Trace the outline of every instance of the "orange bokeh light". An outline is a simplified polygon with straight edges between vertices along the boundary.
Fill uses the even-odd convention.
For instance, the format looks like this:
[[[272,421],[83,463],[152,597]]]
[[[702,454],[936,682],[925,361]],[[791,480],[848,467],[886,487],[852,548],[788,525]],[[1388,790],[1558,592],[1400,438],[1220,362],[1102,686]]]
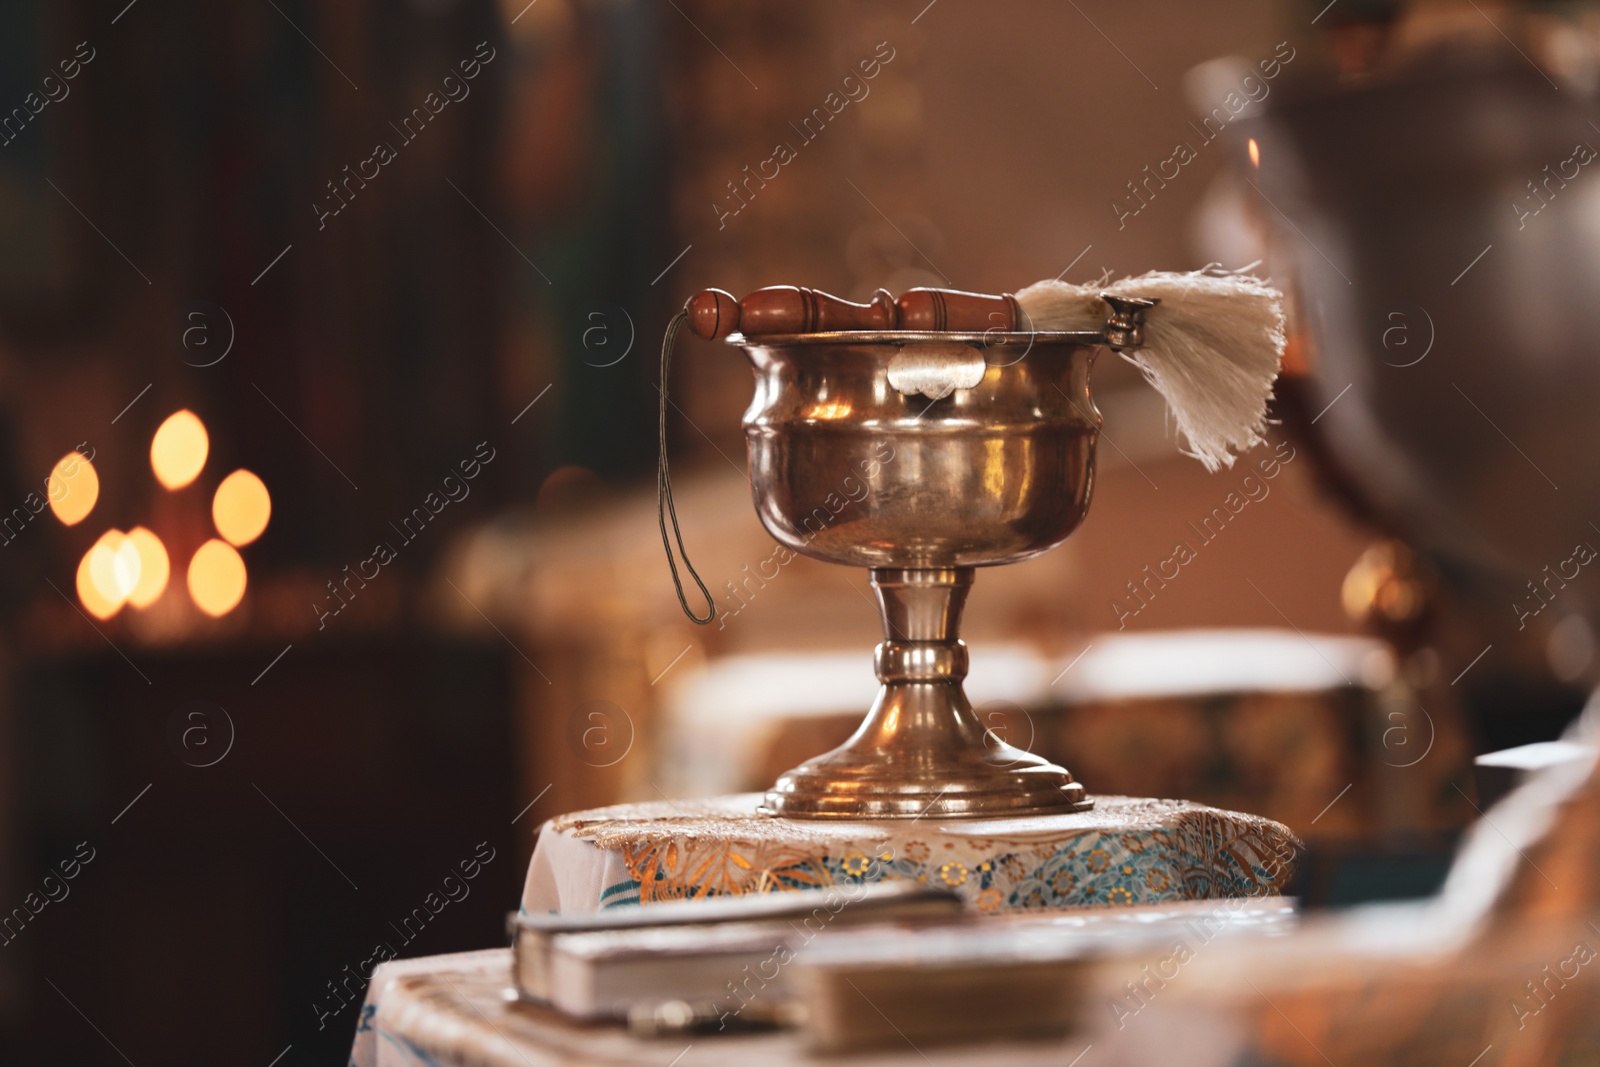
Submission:
[[[83,557],[77,570],[76,579],[77,592],[84,608],[97,619],[105,620],[114,615],[121,607],[120,602],[103,597],[95,587],[91,573],[91,561],[93,553],[92,547]]]
[[[191,483],[203,468],[209,453],[209,438],[203,423],[193,412],[183,409],[168,417],[156,431],[151,443],[151,462],[154,473],[163,486],[170,490],[179,489]]]
[[[77,590],[84,607],[97,618],[106,619],[116,614],[140,582],[142,565],[138,548],[123,532],[112,529],[103,534],[85,554],[80,563],[76,577]]]
[[[78,451],[68,453],[57,462],[47,479],[46,496],[53,514],[65,525],[71,526],[81,521],[91,512],[98,498],[99,482],[97,473],[91,462]]]
[[[215,525],[222,538],[235,546],[243,546],[257,539],[267,526],[271,512],[271,499],[266,487],[259,477],[247,470],[241,469],[229,475],[217,488],[212,505],[212,512]]]
[[[208,615],[219,617],[234,609],[243,597],[247,583],[247,574],[244,562],[236,550],[224,541],[211,539],[199,548],[190,562],[187,574],[187,584],[190,595],[196,605]]]

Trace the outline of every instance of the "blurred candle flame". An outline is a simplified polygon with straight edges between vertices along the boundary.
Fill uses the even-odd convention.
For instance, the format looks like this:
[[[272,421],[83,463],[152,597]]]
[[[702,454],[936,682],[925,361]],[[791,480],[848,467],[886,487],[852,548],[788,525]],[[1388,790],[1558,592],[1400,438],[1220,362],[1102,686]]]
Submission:
[[[204,467],[209,451],[209,438],[204,425],[194,413],[185,408],[168,417],[156,431],[151,443],[151,462],[154,473],[163,486],[170,490],[177,490],[191,483]]]
[[[226,541],[235,546],[247,545],[257,539],[266,528],[271,514],[271,499],[266,487],[260,478],[249,470],[239,469],[225,478],[215,492],[212,508],[213,518],[217,531]]]
[[[97,618],[108,619],[119,611],[139,582],[142,568],[139,550],[121,531],[113,529],[105,532],[85,554],[80,563],[76,578],[77,591],[85,608]]]
[[[47,479],[46,494],[50,508],[59,521],[68,526],[78,523],[90,513],[98,499],[99,481],[97,473],[91,462],[78,451],[68,453],[57,462]]]
[[[244,594],[247,583],[247,573],[243,560],[233,547],[222,540],[212,539],[204,543],[196,552],[189,565],[187,576],[187,585],[192,600],[203,612],[214,617],[225,615],[238,605]]]

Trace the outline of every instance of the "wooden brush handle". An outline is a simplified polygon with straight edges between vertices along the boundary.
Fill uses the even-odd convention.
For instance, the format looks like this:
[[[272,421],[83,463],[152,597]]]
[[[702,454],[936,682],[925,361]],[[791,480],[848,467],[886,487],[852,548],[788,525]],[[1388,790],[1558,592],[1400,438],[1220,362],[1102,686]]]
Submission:
[[[685,305],[692,331],[703,339],[712,340],[724,338],[737,331],[749,336],[845,331],[883,331],[897,329],[897,309],[891,295],[880,288],[868,304],[856,304],[813,289],[791,286],[773,286],[748,293],[741,302],[725,291],[710,288],[695,294]]]
[[[737,331],[749,336],[844,331],[885,331],[894,330],[956,332],[1012,331],[1024,328],[1024,315],[1012,294],[988,295],[947,289],[915,288],[895,300],[881,288],[868,304],[856,304],[814,289],[791,286],[775,286],[756,290],[737,301],[729,292],[711,288],[695,294],[685,305],[692,331],[705,340],[722,339]]]
[[[1010,294],[990,295],[935,288],[915,288],[900,296],[896,302],[899,329],[913,331],[982,332],[993,329],[1009,332],[1023,328],[1024,316],[1014,296]]]

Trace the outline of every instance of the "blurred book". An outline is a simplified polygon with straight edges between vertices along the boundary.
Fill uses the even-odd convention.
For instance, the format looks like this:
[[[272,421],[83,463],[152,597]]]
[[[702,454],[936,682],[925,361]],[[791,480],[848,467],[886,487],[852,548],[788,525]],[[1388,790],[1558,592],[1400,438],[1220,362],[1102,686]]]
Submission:
[[[686,1004],[701,1015],[740,1017],[743,1005],[759,997],[768,1006],[786,996],[786,970],[797,949],[836,927],[890,923],[910,924],[959,918],[962,899],[952,891],[928,888],[912,882],[895,881],[807,890],[684,901],[571,915],[513,915],[514,981],[522,997],[552,1005],[569,1016],[582,1019],[623,1018],[639,1007],[664,1002]]]
[[[1110,959],[1126,960],[1129,1002],[1142,1005],[1213,941],[1248,935],[1281,935],[1294,927],[1296,910],[1293,900],[1240,898],[1125,908],[1077,909],[1046,914],[1010,913],[952,923],[913,934],[882,927],[865,928],[819,943],[800,960],[794,980],[811,1046],[821,1051],[836,1052],[874,1047],[1061,1038],[1079,1027],[1086,1015],[1084,995],[1091,969]]]

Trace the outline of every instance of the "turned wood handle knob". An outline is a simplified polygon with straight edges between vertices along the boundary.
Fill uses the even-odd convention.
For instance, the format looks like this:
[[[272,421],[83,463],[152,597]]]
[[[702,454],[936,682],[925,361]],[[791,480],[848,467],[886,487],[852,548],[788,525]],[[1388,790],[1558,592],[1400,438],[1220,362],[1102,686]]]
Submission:
[[[900,329],[911,331],[981,332],[993,329],[1009,332],[1023,328],[1024,316],[1014,296],[1010,294],[990,295],[935,288],[915,288],[900,296],[896,302]]]
[[[817,290],[792,286],[773,286],[752,292],[739,301],[723,290],[709,289],[695,294],[685,305],[692,331],[703,339],[714,340],[724,338],[737,331],[749,336],[842,331],[883,331],[896,329],[897,311],[891,294],[880,288],[868,304],[856,304]]]
[[[738,329],[740,317],[740,303],[727,291],[712,288],[700,291],[692,296],[685,304],[690,329],[698,336],[707,340],[724,338]]]

